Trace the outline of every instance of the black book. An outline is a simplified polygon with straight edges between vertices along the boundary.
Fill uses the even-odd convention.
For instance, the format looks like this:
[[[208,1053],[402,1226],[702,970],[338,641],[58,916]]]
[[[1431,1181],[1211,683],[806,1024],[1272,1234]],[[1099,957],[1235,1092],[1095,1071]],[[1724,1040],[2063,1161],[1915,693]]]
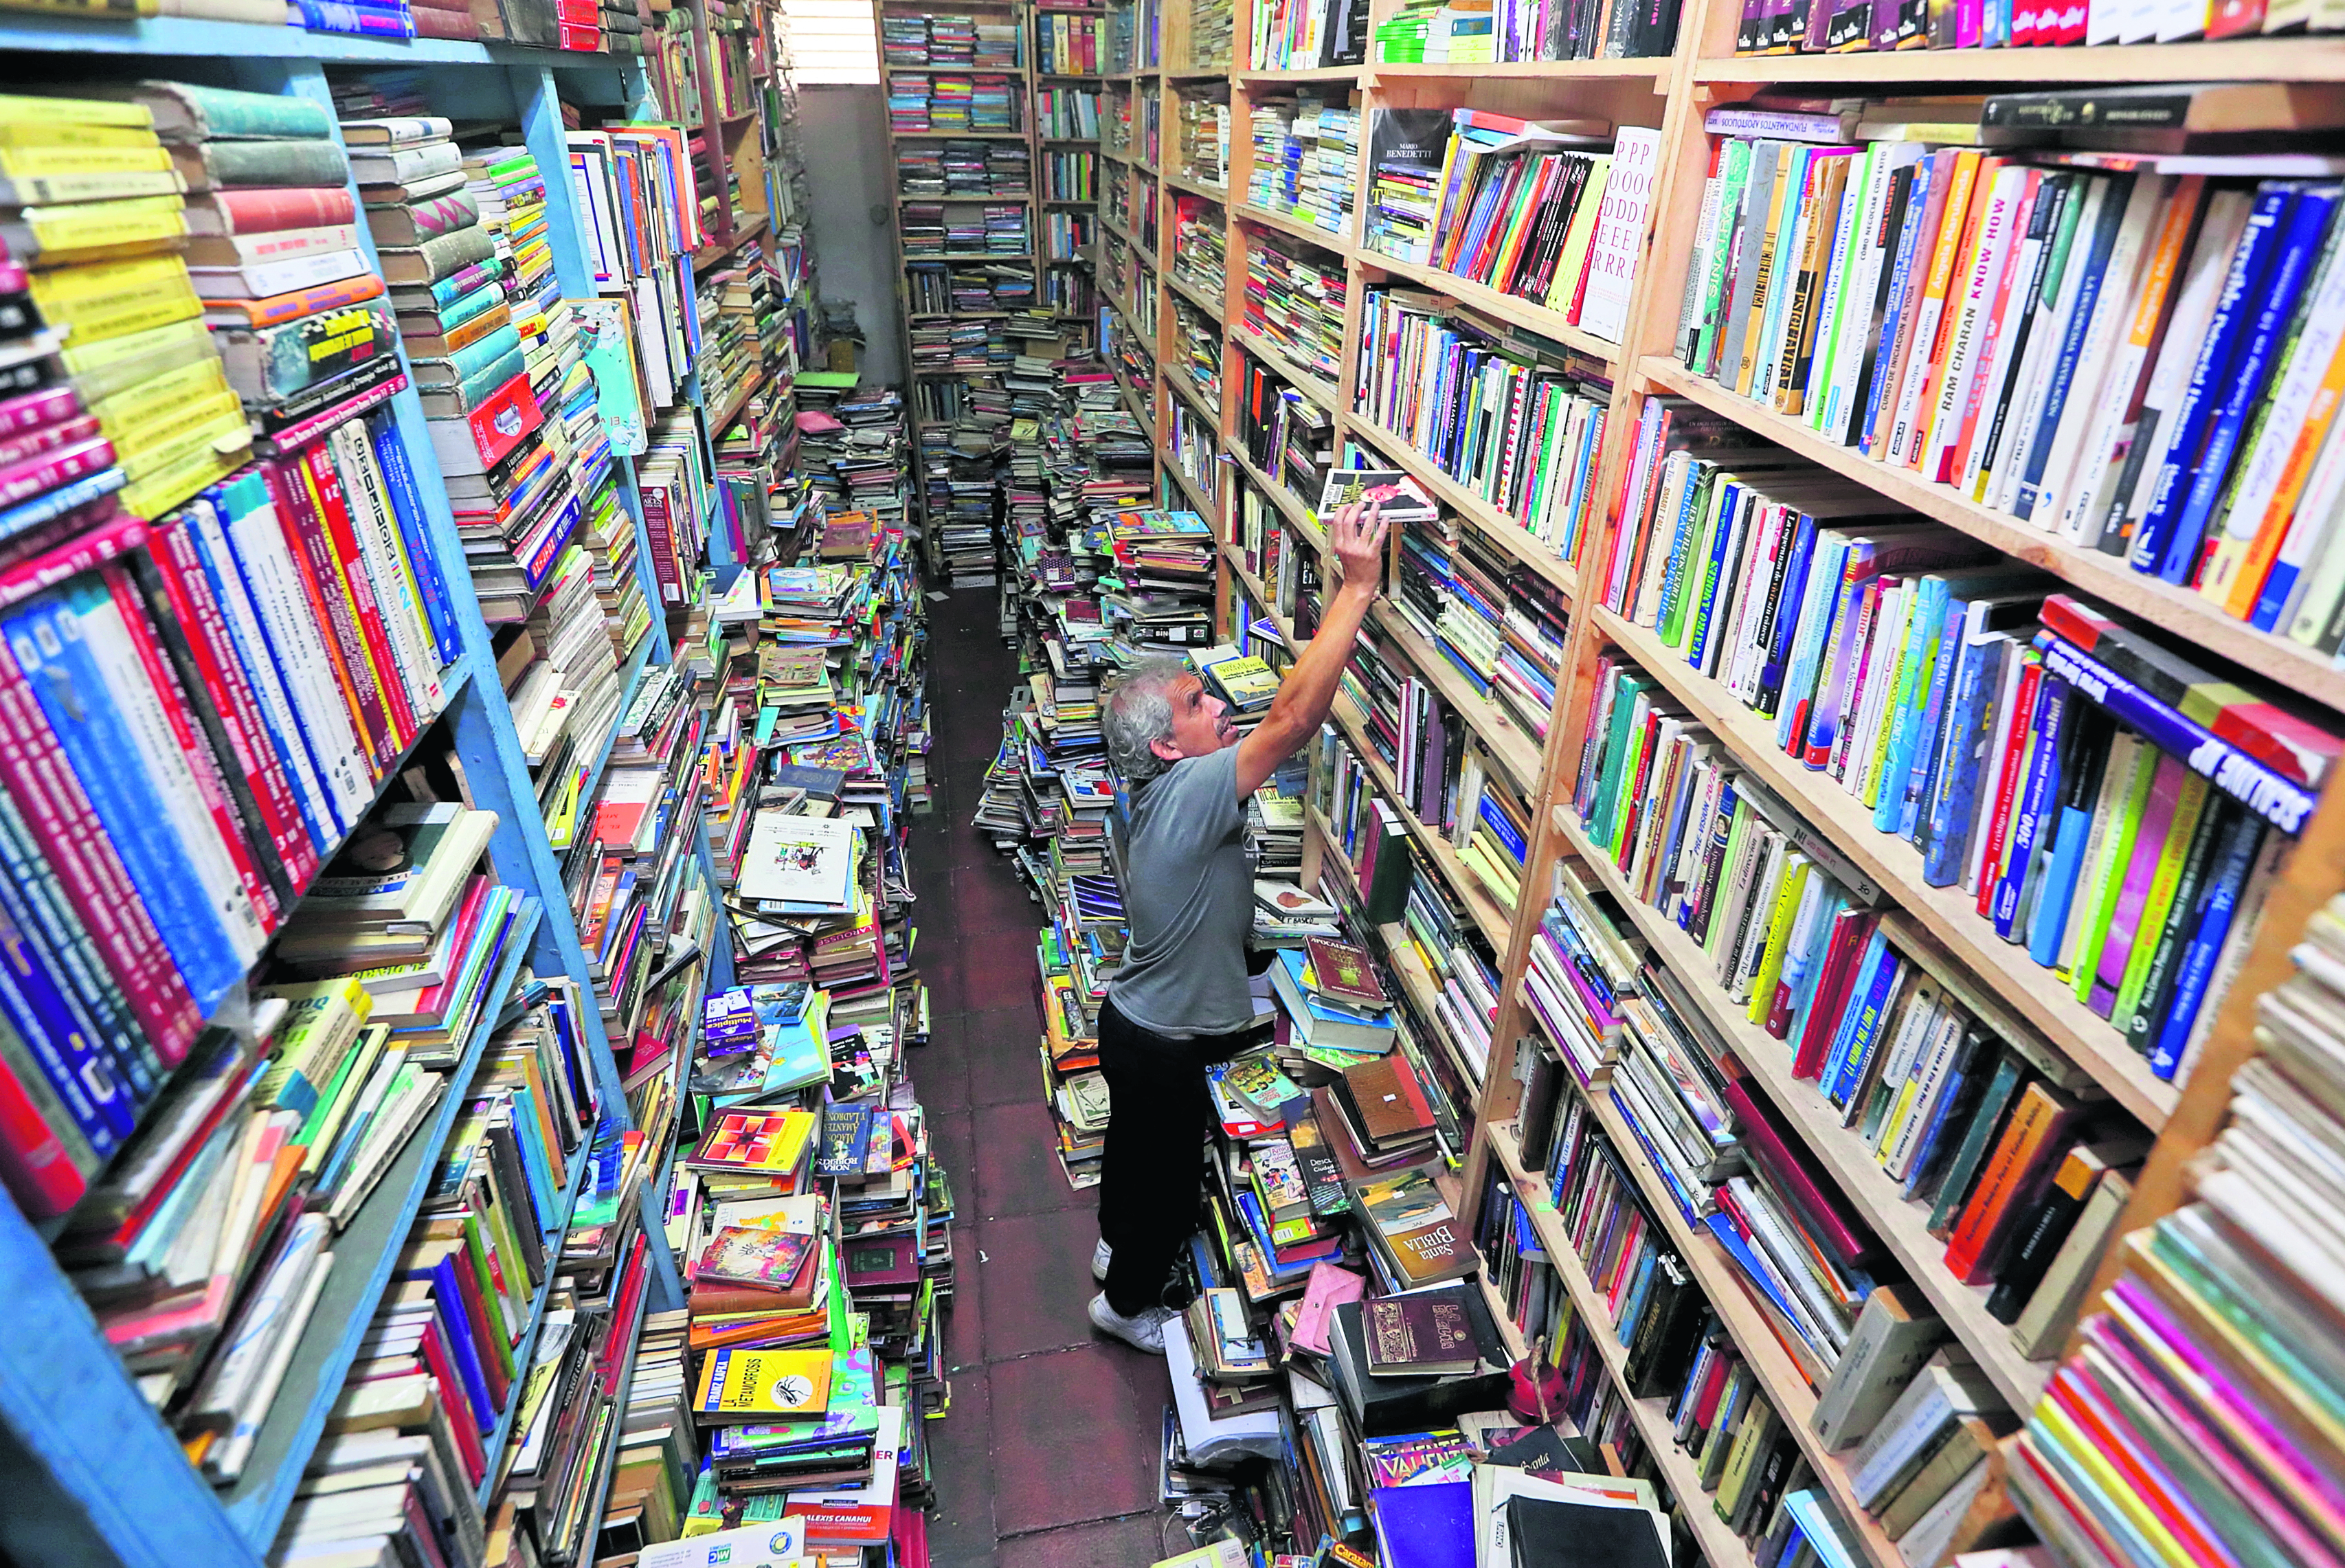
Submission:
[[[1448,1425],[1463,1412],[1503,1408],[1508,1386],[1508,1358],[1482,1292],[1469,1289],[1463,1296],[1477,1352],[1488,1370],[1458,1377],[1370,1376],[1367,1369],[1363,1303],[1352,1300],[1338,1307],[1331,1319],[1329,1364],[1336,1394],[1363,1436],[1386,1436]]]
[[[1514,1568],[1580,1568],[1581,1564],[1599,1563],[1608,1568],[1669,1568],[1670,1558],[1652,1515],[1641,1510],[1516,1494],[1506,1501]]]

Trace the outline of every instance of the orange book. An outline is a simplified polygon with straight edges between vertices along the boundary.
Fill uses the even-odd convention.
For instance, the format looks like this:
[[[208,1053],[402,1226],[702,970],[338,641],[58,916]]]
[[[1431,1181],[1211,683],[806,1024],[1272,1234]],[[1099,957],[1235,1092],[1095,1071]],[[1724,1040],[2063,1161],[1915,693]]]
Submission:
[[[1979,183],[1981,155],[1974,148],[1955,149],[1948,175],[1947,192],[1916,309],[1903,371],[1888,419],[1885,461],[1897,466],[1918,467],[1922,443],[1917,429],[1929,411],[1924,394],[1930,381],[1946,311],[1947,297],[1965,240],[1976,225],[1970,209],[1971,195]]]
[[[2276,489],[2236,570],[2224,583],[2209,571],[2201,592],[2222,603],[2228,614],[2244,620],[2253,612],[2272,564],[2282,546],[2327,433],[2345,398],[2345,341],[2340,341],[2312,396]]]
[[[1950,1271],[1965,1284],[1982,1284],[1989,1278],[2005,1235],[2015,1216],[2031,1208],[2067,1146],[2066,1135],[2080,1115],[2076,1103],[2047,1084],[2036,1082],[2025,1089],[1989,1156],[1950,1237],[1944,1259]]]
[[[1928,449],[1937,404],[1953,351],[1954,326],[1962,314],[1963,301],[1957,295],[1976,266],[1992,188],[2006,159],[1990,157],[1978,162],[1971,188],[1977,199],[1965,209],[1954,261],[1942,288],[1938,284],[1934,257],[1930,284],[1942,299],[1934,335],[1927,342],[1916,341],[1916,353],[1926,350],[1930,359],[1912,434],[1900,463],[1918,470]],[[1941,233],[1941,248],[1948,235]]]

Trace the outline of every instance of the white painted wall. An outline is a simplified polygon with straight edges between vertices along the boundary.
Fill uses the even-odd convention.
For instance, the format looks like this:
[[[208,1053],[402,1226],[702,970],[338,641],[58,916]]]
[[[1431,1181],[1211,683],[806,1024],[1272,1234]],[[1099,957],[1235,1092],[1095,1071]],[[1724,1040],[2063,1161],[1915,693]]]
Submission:
[[[813,243],[820,293],[824,298],[852,300],[865,338],[864,364],[867,383],[901,383],[903,373],[889,195],[894,171],[886,137],[883,92],[878,86],[807,86],[800,87],[800,115],[813,200]]]

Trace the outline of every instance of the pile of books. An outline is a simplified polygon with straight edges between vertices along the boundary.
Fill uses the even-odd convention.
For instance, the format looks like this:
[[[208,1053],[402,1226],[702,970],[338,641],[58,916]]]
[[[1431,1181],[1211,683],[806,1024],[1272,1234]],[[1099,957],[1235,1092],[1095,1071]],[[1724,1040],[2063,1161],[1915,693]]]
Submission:
[[[1368,8],[1363,0],[1274,0],[1250,12],[1251,39],[1247,56],[1255,70],[1296,71],[1361,64],[1367,42]]]
[[[1249,203],[1338,235],[1350,234],[1355,196],[1352,170],[1356,150],[1358,111],[1305,90],[1297,92],[1292,103],[1272,98],[1258,102],[1252,107],[1251,134],[1254,145],[1254,166],[1245,197]]]
[[[409,1539],[417,1551],[485,1553],[491,1512],[504,1514],[504,1483],[527,1454],[549,1390],[530,1379],[533,1351],[588,1329],[573,1282],[558,1278],[563,1237],[595,1172],[585,1145],[598,1121],[594,1072],[584,1055],[568,983],[525,977],[462,1098],[454,1126],[436,1151],[421,1212],[392,1267],[399,1284],[380,1305],[277,1539],[271,1560],[288,1563],[330,1559],[335,1543],[366,1533]]]
[[[1244,327],[1276,349],[1294,367],[1326,379],[1335,377],[1342,356],[1347,280],[1343,265],[1284,235],[1266,231],[1247,232]]]
[[[1247,457],[1269,480],[1284,487],[1306,508],[1315,505],[1335,458],[1333,416],[1312,397],[1250,351],[1240,351],[1234,393],[1236,403],[1236,435]]]
[[[1609,381],[1598,361],[1525,331],[1486,331],[1470,318],[1445,313],[1434,296],[1393,289],[1370,289],[1362,303],[1358,412],[1430,459],[1436,466],[1568,559],[1575,554],[1594,504],[1597,463],[1609,403]],[[1469,400],[1493,412],[1488,423],[1455,417]]]

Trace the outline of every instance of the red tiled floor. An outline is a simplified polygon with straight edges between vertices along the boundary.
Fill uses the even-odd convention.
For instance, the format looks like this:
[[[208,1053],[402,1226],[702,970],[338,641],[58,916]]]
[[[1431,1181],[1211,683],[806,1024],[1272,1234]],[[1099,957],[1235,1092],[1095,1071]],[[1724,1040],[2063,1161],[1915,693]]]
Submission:
[[[988,1278],[990,1309],[984,1317],[982,1333],[984,1359],[990,1363],[1034,1353],[1085,1345],[1093,1339],[1086,1306],[1098,1288],[1088,1271],[1097,1233],[1081,1217],[1060,1212],[988,1220],[975,1228],[978,1245],[986,1260],[979,1271]]]
[[[976,1211],[960,1208],[962,1219],[978,1219],[1075,1209],[1096,1209],[1095,1188],[1080,1192],[1071,1189],[1056,1156],[1055,1121],[1040,1098],[1039,1083],[1037,1095],[1027,1102],[987,1109],[974,1133],[976,1146]],[[1087,1217],[1069,1223],[1090,1223]]]
[[[1142,1512],[1153,1505],[1162,1407],[1170,1397],[1164,1361],[1120,1346],[1096,1342],[1078,1349],[990,1364],[995,1526],[1003,1536]]]
[[[916,820],[910,851],[921,935],[915,957],[932,991],[933,1037],[911,1064],[956,1196],[957,1298],[945,1333],[954,1400],[949,1416],[929,1428],[938,1500],[929,1535],[936,1568],[1141,1568],[1186,1547],[1186,1537],[1156,1506],[1157,1452],[1167,1389],[1162,1362],[1093,1338],[1083,1310],[1094,1288],[1087,1268],[1096,1233],[1094,1195],[1071,1189],[1054,1156],[1054,1124],[1041,1098],[1033,945],[1045,911],[1027,895],[1013,863],[969,824],[999,738],[1000,711],[1015,679],[1015,657],[998,639],[993,596],[970,592],[931,603],[934,814]]]
[[[928,1531],[931,1550],[939,1563],[984,1563],[991,1562],[998,1535],[992,1471],[989,1380],[980,1369],[952,1376],[952,1407],[944,1419],[928,1424],[935,1498]]]
[[[1169,1514],[1154,1512],[1101,1522],[1071,1526],[1002,1541],[994,1561],[998,1568],[1138,1568],[1188,1550],[1186,1531]]]
[[[1040,1053],[1041,1035],[1033,1006],[1023,1001],[1015,1006],[963,1013],[959,1020],[965,1060],[967,1104],[973,1109],[1040,1099],[1044,1092]]]

